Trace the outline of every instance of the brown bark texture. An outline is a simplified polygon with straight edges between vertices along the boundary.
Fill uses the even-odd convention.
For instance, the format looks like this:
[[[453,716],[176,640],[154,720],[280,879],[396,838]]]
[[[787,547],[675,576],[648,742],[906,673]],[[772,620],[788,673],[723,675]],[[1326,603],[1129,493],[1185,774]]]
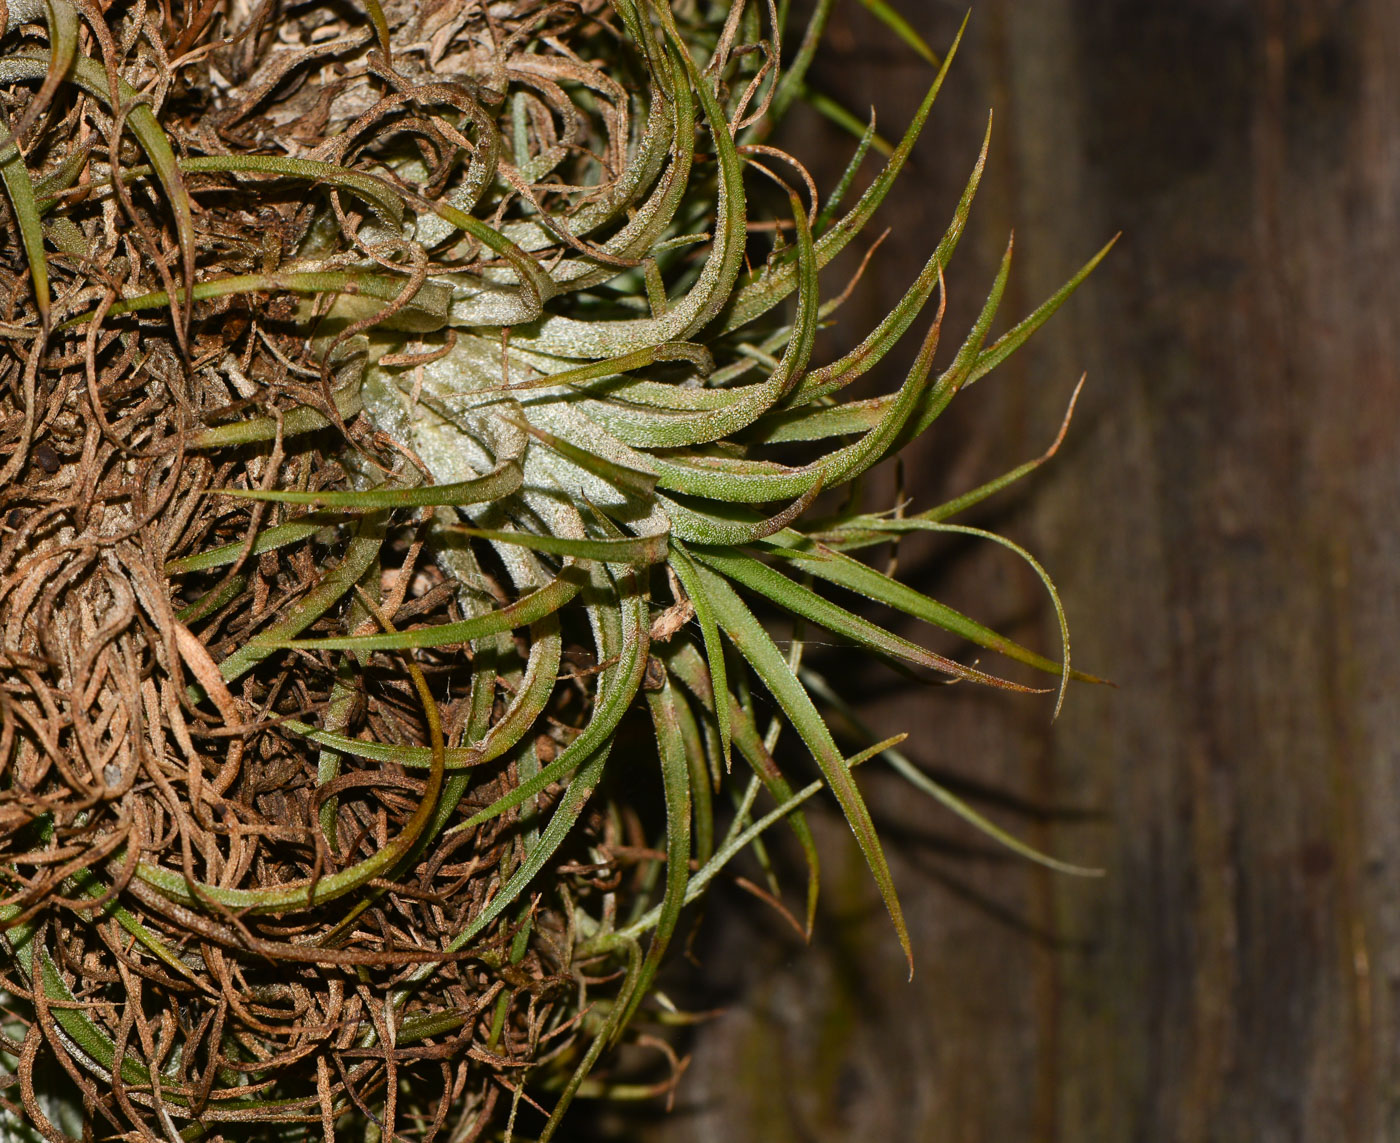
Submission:
[[[1400,1140],[1400,705],[1393,694],[1400,677],[1400,321],[1400,6],[1392,0],[982,0],[914,161],[880,218],[895,231],[826,345],[833,354],[860,337],[898,298],[947,221],[994,106],[993,147],[968,236],[948,270],[950,334],[967,326],[1013,225],[1017,242],[1006,320],[1030,310],[1117,230],[1125,237],[1083,291],[1009,364],[962,396],[905,467],[903,485],[917,507],[935,504],[1041,451],[1081,371],[1089,378],[1066,448],[1030,481],[973,516],[1031,548],[1055,577],[1070,615],[1076,664],[1111,677],[1118,688],[1077,686],[1053,728],[1048,700],[916,685],[845,656],[820,660],[858,694],[879,733],[911,730],[907,754],[992,819],[1059,857],[1105,867],[1103,880],[1075,880],[1017,860],[873,763],[861,777],[888,842],[917,951],[913,982],[855,848],[834,814],[817,814],[827,851],[822,912],[812,947],[783,936],[772,913],[729,892],[713,904],[696,951],[726,1013],[697,1034],[676,1110],[648,1130],[669,1143],[883,1140],[1019,1143],[1326,1143]],[[955,605],[1041,648],[1055,648],[1054,626],[1035,576],[1000,548],[964,540],[902,546],[900,571]],[[897,136],[932,72],[850,0],[839,6],[811,83]],[[789,142],[831,186],[851,141],[812,115]],[[960,4],[906,0],[897,5],[932,45],[946,46],[963,15]]]

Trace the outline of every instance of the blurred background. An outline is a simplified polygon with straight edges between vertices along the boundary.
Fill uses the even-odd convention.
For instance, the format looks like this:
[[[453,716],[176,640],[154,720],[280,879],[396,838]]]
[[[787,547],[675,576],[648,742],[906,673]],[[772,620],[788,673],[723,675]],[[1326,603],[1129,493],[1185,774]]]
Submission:
[[[817,813],[826,849],[822,914],[810,948],[734,889],[717,899],[693,949],[712,990],[686,998],[725,1010],[697,1036],[675,1111],[642,1126],[643,1136],[672,1143],[881,1140],[1111,1143],[1400,1140],[1397,991],[1400,975],[1400,701],[1400,462],[1400,329],[1395,318],[1400,239],[1400,7],[1394,0],[978,0],[964,43],[908,170],[876,221],[895,230],[825,344],[832,356],[859,339],[898,299],[947,222],[994,107],[991,155],[968,235],[949,269],[948,339],[955,345],[982,299],[1013,225],[1017,250],[1002,326],[1033,308],[1119,229],[1124,235],[1105,265],[1020,355],[960,398],[906,462],[903,487],[921,508],[977,485],[1046,448],[1081,371],[1089,377],[1066,447],[1046,468],[972,517],[1028,546],[1055,576],[1070,617],[1076,665],[1113,678],[1118,688],[1077,686],[1053,727],[1050,700],[908,684],[882,668],[833,660],[881,735],[909,729],[908,756],[999,824],[1058,857],[1106,868],[1104,880],[1071,879],[1013,858],[873,762],[861,777],[886,836],[916,947],[913,982],[863,865],[837,815]],[[900,571],[950,603],[1053,655],[1057,636],[1040,584],[1013,556],[988,544],[905,543]],[[810,83],[897,139],[933,71],[853,0],[841,0]],[[830,188],[854,141],[806,108],[792,118],[787,143]],[[890,0],[940,53],[963,19],[961,2]],[[887,389],[902,372],[892,363],[876,381]]]

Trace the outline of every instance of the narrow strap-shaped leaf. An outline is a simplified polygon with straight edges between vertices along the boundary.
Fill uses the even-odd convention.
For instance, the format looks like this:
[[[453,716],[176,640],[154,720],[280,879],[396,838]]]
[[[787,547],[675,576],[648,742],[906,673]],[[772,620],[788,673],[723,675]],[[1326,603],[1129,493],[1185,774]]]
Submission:
[[[385,14],[379,0],[364,0],[365,7],[375,30],[378,45],[383,56],[386,66],[392,68],[392,48],[389,27]]]
[[[234,275],[197,282],[189,293],[190,299],[197,301],[256,292],[277,291],[311,295],[325,293],[364,296],[385,301],[395,301],[404,291],[409,279],[365,271],[279,271],[268,273]],[[441,321],[445,316],[451,295],[449,288],[439,283],[425,282],[413,296],[411,308]],[[106,310],[108,317],[169,305],[170,299],[167,291],[153,291],[131,298],[119,299]],[[68,320],[60,327],[64,329],[90,321],[93,315],[89,313]]]
[[[887,194],[908,159],[952,63],[966,27],[966,17],[938,73],[885,166],[850,211],[817,240],[816,251],[818,266],[823,268],[858,234]],[[796,268],[794,262],[788,261],[762,275],[757,281],[740,289],[733,303],[724,313],[723,332],[732,332],[773,308],[796,287]]]
[[[1014,247],[1014,235],[1009,240],[992,286],[977,319],[952,362],[939,378],[936,386],[925,394],[918,410],[894,435],[890,445],[897,449],[922,434],[938,417],[965,384],[998,311],[1009,275]]]
[[[1013,852],[1035,863],[1069,875],[1085,877],[1102,877],[1104,870],[1064,862],[1036,850],[999,827],[922,771],[890,742],[884,742],[870,748],[869,754],[880,753],[896,772],[917,789],[929,795],[978,830]],[[801,678],[807,687],[838,711],[858,732],[867,737],[874,736],[854,711],[820,675],[804,667]]]
[[[461,949],[494,922],[509,905],[516,900],[572,831],[575,823],[597,787],[611,748],[610,741],[598,749],[584,762],[562,796],[548,825],[541,834],[540,839],[495,896],[442,951],[449,953]],[[426,977],[435,966],[425,965],[408,978]]]
[[[356,682],[360,673],[359,666],[350,654],[342,654],[335,673],[323,720],[331,733],[348,728],[354,715],[359,694]],[[341,852],[337,824],[339,810],[339,798],[333,794],[322,798],[318,812],[318,820],[324,840],[333,854]],[[340,776],[343,755],[323,745],[317,756],[317,787],[324,787]],[[361,581],[362,590],[372,587],[381,570],[377,563],[370,565]],[[363,605],[351,605],[351,621],[353,625],[355,611],[363,609]]]
[[[786,64],[774,90],[769,115],[775,123],[780,121],[787,110],[803,93],[806,76],[820,44],[836,0],[818,0],[812,11],[797,50]]]
[[[712,788],[718,788],[720,781],[720,762],[713,745],[715,737],[701,723],[684,694],[672,687],[674,707],[680,726],[688,773],[692,819],[692,833],[695,861],[702,864],[714,853],[713,797]]]
[[[369,741],[321,729],[295,719],[290,719],[280,723],[281,727],[335,752],[368,760],[400,765],[408,768],[425,769],[431,765],[431,750],[427,747],[408,746]],[[490,760],[476,747],[447,748],[445,755],[445,767],[449,770],[461,770],[471,768]]]
[[[628,964],[620,990],[606,1019],[580,1060],[560,1094],[546,1124],[539,1137],[538,1143],[551,1143],[557,1129],[584,1081],[593,1069],[602,1053],[612,1041],[615,1032],[622,1026],[625,1010],[636,990],[636,983],[640,973],[641,956],[640,947],[635,940],[619,941],[628,954]]]
[[[297,178],[315,183],[322,183],[357,194],[387,221],[400,226],[404,217],[404,203],[394,186],[377,176],[331,163],[282,155],[244,154],[193,156],[176,159],[180,170],[186,174],[216,173],[263,174]],[[151,167],[123,168],[122,174],[127,181],[146,176],[154,171]]]
[[[926,401],[941,328],[941,318],[933,323],[904,382],[873,429],[861,439],[800,469],[758,465],[753,462],[730,462],[721,457],[653,458],[659,487],[718,500],[749,503],[769,501],[807,493],[818,478],[828,488],[846,482],[873,466],[891,447],[921,407],[931,404],[941,411],[975,356],[975,349],[964,352],[938,381],[939,390],[947,393],[936,401]],[[994,284],[993,295],[967,342],[979,347],[1000,298],[1000,288]],[[1005,259],[997,281],[1003,289],[1008,263]]]
[[[897,305],[860,344],[836,361],[809,372],[792,392],[787,404],[795,406],[845,387],[871,369],[907,330],[939,285],[964,233],[974,199],[984,172],[991,136],[991,124],[989,120],[980,151],[948,227],[926,263]]]
[[[553,689],[562,651],[562,639],[557,615],[550,615],[531,626],[532,645],[524,676],[506,713],[486,732],[491,710],[473,700],[467,731],[468,739],[477,743],[483,761],[489,752],[492,758],[514,749],[542,712]],[[384,879],[395,883],[420,860],[429,843],[445,830],[468,786],[468,775],[460,772],[445,775],[442,793],[432,821]],[[324,945],[337,944],[358,917],[389,890],[380,882],[362,896],[347,916],[317,943]],[[500,651],[509,639],[503,633],[486,644],[491,651]],[[488,669],[493,691],[497,671],[494,660]],[[478,660],[487,657],[488,650],[478,645]],[[531,567],[530,579],[538,581],[539,568]],[[527,755],[533,760],[533,745]]]
[[[752,556],[730,549],[698,549],[695,554],[699,561],[732,580],[760,593],[787,610],[883,655],[937,670],[959,679],[1026,693],[1037,693],[1032,689],[963,665],[893,634],[878,625],[827,600]]]
[[[550,583],[510,604],[469,619],[389,634],[332,637],[295,640],[272,630],[248,643],[264,656],[275,649],[385,651],[447,646],[528,625],[559,610],[578,593],[583,581],[575,564],[565,566]]]
[[[69,74],[79,46],[80,24],[78,11],[69,0],[18,0],[9,4],[5,25],[6,34],[25,22],[31,22],[42,11],[50,40],[47,69],[39,91],[24,109],[16,126],[5,141],[7,145],[21,138],[48,107],[62,82]]]
[[[118,96],[126,112],[127,121],[150,162],[170,202],[184,265],[184,278],[187,284],[193,280],[195,246],[192,205],[168,139],[148,104],[142,101],[140,94],[118,77],[116,81]],[[111,81],[105,69],[92,60],[80,55],[72,60],[71,79],[89,95],[110,106],[112,99]],[[0,58],[0,82],[9,83],[42,79],[48,74],[50,66],[48,58],[18,53]],[[158,304],[168,304],[168,297]]]
[[[1066,436],[1085,379],[1082,375],[1071,396],[1058,432],[1048,448],[1039,456],[1016,467],[971,490],[912,517],[940,522],[966,511],[1033,472],[1056,454]],[[837,549],[846,551],[887,541],[887,535],[878,529],[887,517],[861,515],[838,524],[833,531],[827,533],[811,532],[812,538]]]
[[[554,761],[501,798],[453,829],[469,829],[522,804],[552,783],[565,777],[608,741],[634,698],[644,675],[647,650],[648,619],[645,599],[630,574],[624,578],[619,600],[611,607],[599,606],[593,609],[599,618],[596,628],[600,661],[614,664],[603,672],[591,715],[584,729]]]
[[[180,956],[176,951],[137,917],[114,899],[108,899],[101,909],[102,915],[111,917],[138,942],[169,968],[178,974],[192,981],[197,979],[196,973]],[[101,882],[93,872],[90,866],[72,874],[68,879],[71,888],[94,899],[110,896],[111,887]]]
[[[192,626],[213,614],[243,592],[248,578],[240,573],[222,581],[222,585],[206,593],[193,603],[176,611],[175,617],[183,625]]]
[[[750,714],[729,691],[715,691],[706,664],[692,645],[684,644],[668,652],[667,665],[706,708],[716,712],[723,703],[733,728],[733,741],[755,776],[777,803],[782,803],[792,795],[791,785],[779,770]],[[797,810],[788,821],[802,852],[807,868],[806,931],[810,934],[814,925],[820,885],[820,858],[814,836],[803,813]]]
[[[756,843],[764,832],[783,819],[792,820],[800,815],[800,806],[823,789],[827,783],[817,779],[795,793],[789,791],[772,810],[729,838],[690,879],[683,900],[687,905],[698,899],[712,880],[747,847]],[[852,769],[903,741],[908,735],[900,734],[873,745],[843,761],[847,769]],[[660,921],[660,906],[654,908],[620,932],[619,936],[636,939]]]
[[[722,503],[707,505],[703,510],[691,507],[681,499],[659,495],[657,499],[669,518],[673,535],[687,542],[705,545],[741,545],[756,542],[788,527],[801,516],[821,492],[823,486],[822,473],[817,470],[796,500],[772,516],[764,517],[742,506]]]
[[[1042,582],[1050,599],[1057,618],[1062,640],[1062,664],[1054,671],[1061,676],[1053,718],[1057,718],[1062,708],[1068,682],[1074,676],[1070,664],[1070,644],[1068,623],[1059,594],[1050,576],[1028,551],[1005,537],[989,531],[969,526],[913,518],[884,521],[890,534],[914,531],[939,531],[967,535],[993,542],[1011,551],[1023,560]],[[1102,681],[1089,677],[1086,681]]]
[[[890,452],[918,436],[934,422],[965,383],[995,317],[1008,278],[1013,246],[1010,241],[985,304],[950,366],[930,385],[932,362],[938,344],[942,310],[929,331],[905,383],[897,393],[869,402],[871,410],[884,408],[879,420],[861,439],[803,468],[769,473],[718,458],[693,458],[688,461],[657,459],[658,485],[718,499],[754,502],[793,494],[814,470],[821,472],[829,487],[858,477]]]
[[[27,262],[42,325],[47,330],[50,310],[50,292],[47,263],[43,246],[43,228],[31,176],[16,145],[12,144],[0,151],[0,178],[3,182],[12,207]]]
[[[672,537],[670,565],[695,610],[695,618],[700,627],[705,653],[705,664],[712,693],[710,703],[720,735],[722,757],[727,771],[730,765],[731,729],[729,702],[723,700],[729,695],[727,669],[719,630],[704,584],[684,543]]]
[[[551,614],[531,627],[532,645],[525,672],[505,713],[492,724],[491,717],[494,702],[496,643],[507,638],[504,632],[479,640],[473,668],[471,702],[466,739],[472,746],[445,748],[444,765],[448,771],[467,770],[492,761],[513,750],[544,709],[553,690],[562,650],[557,621]],[[413,768],[429,768],[432,763],[432,748],[371,742],[313,727],[297,720],[287,720],[281,726],[338,753]]]
[[[842,552],[804,541],[799,533],[789,532],[770,540],[776,549],[775,554],[832,583],[937,626],[963,639],[1046,673],[1062,675],[1064,666],[1032,651],[942,603]],[[1092,677],[1073,672],[1071,676],[1093,682]],[[887,539],[890,533],[881,531],[879,535]]]
[[[1085,379],[1082,375],[1072,395],[1063,421],[1055,439],[1044,453],[958,496],[909,518],[942,521],[966,511],[1033,472],[1055,455],[1065,436]],[[887,516],[870,514],[851,516],[809,530],[807,536],[827,549],[846,552],[888,541],[888,534],[882,529]],[[1074,677],[1087,681],[1103,682],[1075,671]]]
[[[630,217],[601,247],[606,255],[623,260],[643,258],[661,248],[691,185],[690,176],[693,164],[694,102],[685,74],[670,45],[655,45],[642,38],[653,83],[647,133],[623,176],[584,205],[569,220],[575,235],[585,234],[626,210]],[[614,277],[617,268],[587,258],[567,259],[551,270],[552,277],[572,290],[586,289]],[[542,227],[531,225],[545,247],[555,241]],[[654,183],[652,191],[639,206],[632,206],[643,188]]]
[[[465,232],[502,257],[516,273],[522,286],[532,297],[529,311],[520,315],[520,322],[534,321],[543,311],[543,303],[559,291],[557,285],[532,257],[488,224],[441,200],[423,200],[423,204],[443,219]]]
[[[211,489],[208,494],[243,499],[347,509],[352,511],[433,506],[461,506],[497,501],[518,490],[522,482],[522,471],[517,460],[509,458],[490,472],[473,479],[445,484],[386,487],[352,491],[327,491]]]
[[[890,404],[887,399],[875,398],[817,407],[806,406],[776,412],[763,418],[745,438],[756,443],[767,444],[823,440],[842,435],[862,435],[877,426]]]
[[[91,148],[84,146],[76,146],[71,148],[51,171],[37,180],[35,188],[41,213],[46,213],[61,200],[56,197],[74,185],[91,157]]]
[[[913,958],[907,928],[885,855],[864,801],[826,725],[788,663],[751,611],[722,577],[701,566],[699,571],[708,591],[721,628],[753,668],[808,747],[846,817],[887,908],[912,974]]]
[[[764,381],[726,391],[726,403],[705,412],[664,414],[654,411],[626,432],[618,432],[621,440],[636,447],[682,447],[708,443],[730,435],[750,425],[782,398],[795,384],[809,361],[816,333],[819,301],[816,265],[811,231],[801,203],[794,194],[790,196],[798,261],[798,286],[797,313],[790,341],[779,364]]]
[[[613,538],[576,538],[530,532],[477,528],[460,525],[444,525],[446,531],[501,543],[521,546],[540,553],[567,556],[582,560],[609,562],[641,567],[658,563],[666,558],[669,536],[664,532],[649,536]]]
[[[687,361],[703,376],[711,372],[714,366],[713,358],[706,347],[692,342],[670,341],[584,365],[546,374],[537,378],[501,386],[501,391],[515,393],[543,388],[582,385],[601,380],[615,380],[627,372],[660,362]]]
[[[630,1021],[639,1005],[648,993],[679,920],[689,875],[691,852],[691,801],[689,771],[676,697],[667,676],[661,690],[647,695],[656,734],[662,774],[666,827],[665,885],[658,919],[647,952],[613,1035],[614,1041]]]
[[[623,583],[623,603],[598,630],[599,650],[605,659],[617,656],[617,663],[603,676],[608,692],[605,699],[597,701],[588,728],[550,765],[512,793],[518,805],[527,786],[541,783],[552,770],[549,782],[583,762],[537,843],[495,897],[444,949],[450,952],[462,948],[500,915],[523,891],[567,836],[598,784],[612,744],[612,733],[639,687],[646,658],[646,625],[645,600],[633,584]],[[467,829],[493,816],[493,806],[455,828]],[[425,980],[431,969],[426,965],[409,980]]]
[[[667,4],[656,5],[652,10],[687,74],[702,107],[716,151],[719,184],[714,242],[710,255],[690,292],[660,317],[615,321],[587,321],[560,316],[545,318],[538,333],[519,338],[523,345],[562,356],[583,357],[604,357],[626,352],[640,344],[689,339],[716,316],[730,296],[743,264],[746,213],[741,161],[722,108],[696,66]],[[679,147],[691,146],[688,140],[676,142]]]
[[[329,428],[332,422],[325,414],[314,408],[302,406],[291,409],[282,415],[280,425],[276,417],[263,416],[203,430],[186,439],[185,446],[190,451],[203,451],[275,440],[280,430],[284,439]],[[359,384],[334,390],[332,398],[341,421],[349,421],[363,408]]]
[[[908,21],[886,0],[858,0],[865,8],[924,60],[936,68],[940,65],[934,52]]]
[[[92,1021],[69,988],[47,948],[40,945],[34,949],[34,987],[42,990],[49,1005],[49,1011],[54,1021],[87,1058],[109,1076],[116,1062],[116,1045],[104,1031]],[[135,1056],[128,1054],[123,1057],[120,1073],[123,1081],[130,1085],[150,1086],[151,1078],[148,1068]]]
[[[1062,306],[1104,258],[1117,242],[1119,235],[1115,235],[1070,279],[1033,312],[980,353],[964,384],[969,386],[988,373],[1013,353]]]
[[[531,626],[532,644],[525,671],[505,712],[492,724],[497,657],[510,643],[505,631],[477,641],[477,660],[473,664],[471,706],[466,737],[474,745],[445,749],[445,764],[448,770],[466,770],[496,760],[514,749],[542,712],[554,687],[562,651],[557,614],[550,614]],[[414,768],[431,766],[432,756],[430,748],[372,743],[319,731],[298,722],[284,723],[290,729],[349,754]]]
[[[875,113],[872,106],[868,123],[858,135],[858,144],[846,166],[822,206],[813,225],[814,234],[822,235],[847,195],[872,145],[878,137]],[[891,147],[882,152],[887,155],[892,151]]]
[[[309,592],[294,604],[289,614],[266,630],[262,635],[242,645],[220,663],[220,673],[226,683],[233,681],[318,619],[348,593],[378,555],[383,542],[387,518],[381,510],[363,517],[340,563]]]
[[[645,498],[650,496],[656,484],[655,475],[643,467],[630,467],[603,456],[597,448],[583,447],[530,422],[521,422],[520,427],[564,459],[607,482],[622,491]],[[639,465],[649,465],[649,460],[642,453],[632,453]],[[619,450],[632,451],[616,441]]]
[[[248,555],[254,556],[299,542],[327,529],[345,523],[347,518],[341,513],[311,513],[306,516],[261,530],[248,548]],[[200,552],[167,561],[164,568],[165,574],[171,577],[226,566],[239,558],[245,547],[245,541],[239,540]]]

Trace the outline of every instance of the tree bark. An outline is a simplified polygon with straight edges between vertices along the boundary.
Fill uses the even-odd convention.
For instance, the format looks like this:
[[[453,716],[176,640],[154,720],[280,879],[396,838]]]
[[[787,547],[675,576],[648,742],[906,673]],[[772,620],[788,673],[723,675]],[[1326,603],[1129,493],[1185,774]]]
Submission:
[[[818,815],[826,853],[824,906],[812,948],[778,934],[774,916],[731,895],[712,907],[700,955],[730,1009],[698,1034],[677,1110],[654,1127],[670,1143],[879,1139],[1064,1143],[1393,1140],[1400,1137],[1397,994],[1400,971],[1400,704],[1396,703],[1400,586],[1400,325],[1394,316],[1400,235],[1400,6],[1383,0],[983,0],[903,185],[882,213],[894,232],[827,345],[834,356],[891,307],[942,230],[975,155],[988,104],[997,108],[991,155],[968,238],[948,272],[951,331],[965,329],[1013,224],[1018,228],[1008,321],[1030,310],[1119,228],[1125,236],[1092,280],[1019,356],[958,400],[905,469],[915,507],[937,503],[1041,451],[1082,369],[1089,379],[1067,444],[1055,461],[975,518],[1027,545],[1055,576],[1070,617],[1076,663],[1116,680],[1117,689],[1078,685],[1053,728],[1047,702],[957,688],[912,689],[886,673],[853,680],[879,733],[913,730],[905,752],[996,821],[1057,856],[1106,868],[1104,880],[1078,880],[1020,862],[886,773],[861,774],[886,836],[917,949],[913,981],[840,818]],[[1036,578],[991,545],[907,543],[900,567],[949,602],[1052,652],[1056,633]],[[932,73],[856,5],[840,5],[812,84],[856,111],[877,105],[883,133],[897,135]],[[790,144],[830,187],[851,143],[812,116]],[[935,47],[948,44],[962,13],[956,4],[906,2],[902,11]]]

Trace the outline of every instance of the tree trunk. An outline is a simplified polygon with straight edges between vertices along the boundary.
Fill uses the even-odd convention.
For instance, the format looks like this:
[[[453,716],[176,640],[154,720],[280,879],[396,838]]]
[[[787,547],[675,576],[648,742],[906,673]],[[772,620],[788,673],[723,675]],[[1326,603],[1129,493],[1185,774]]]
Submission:
[[[1397,605],[1400,600],[1400,326],[1394,315],[1400,248],[1400,5],[1379,0],[983,0],[903,185],[882,214],[894,233],[826,345],[832,355],[861,336],[895,301],[942,230],[977,151],[987,105],[997,109],[991,154],[969,236],[949,270],[949,341],[966,327],[1013,224],[1018,228],[1008,321],[1030,310],[1119,228],[1126,236],[1086,287],[1018,357],[959,399],[907,466],[904,484],[918,507],[937,503],[1041,451],[1082,369],[1089,380],[1066,446],[1053,462],[976,518],[1030,547],[1057,580],[1073,627],[1075,661],[1119,686],[1077,686],[1053,728],[1047,699],[909,686],[871,666],[864,709],[880,734],[909,728],[908,755],[1003,826],[1062,858],[1106,867],[1104,880],[1077,880],[1015,859],[872,763],[861,778],[884,828],[916,945],[913,983],[855,849],[835,814],[819,819],[827,853],[823,910],[812,948],[778,934],[775,916],[731,893],[713,906],[701,955],[730,1008],[699,1034],[676,1112],[654,1130],[670,1143],[879,1139],[1059,1143],[1394,1140],[1400,1137],[1397,1000],[1400,977],[1400,800]],[[905,544],[900,568],[955,606],[1053,652],[1056,631],[1037,579],[1009,554],[988,544]],[[875,103],[884,135],[898,134],[932,73],[855,4],[840,5],[812,84],[858,112]],[[852,144],[812,116],[792,146],[830,187]],[[904,0],[904,14],[938,48],[956,31],[959,6]]]

